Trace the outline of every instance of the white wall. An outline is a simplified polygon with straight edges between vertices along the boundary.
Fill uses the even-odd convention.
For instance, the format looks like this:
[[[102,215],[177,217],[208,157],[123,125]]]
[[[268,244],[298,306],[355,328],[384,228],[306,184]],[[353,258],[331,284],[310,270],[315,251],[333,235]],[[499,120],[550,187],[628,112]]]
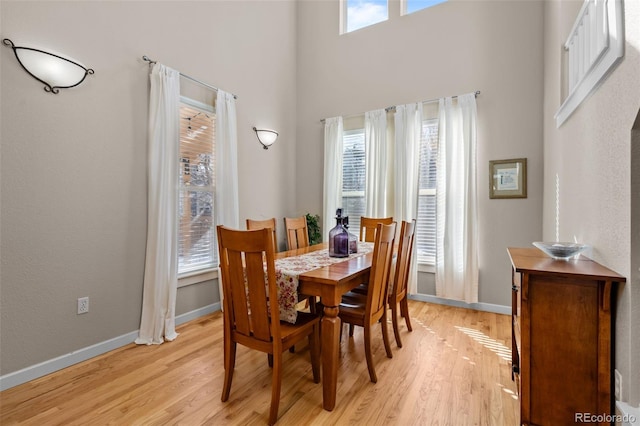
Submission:
[[[582,2],[563,1],[545,3],[545,8],[544,167],[544,235],[546,240],[555,238],[556,216],[556,175],[559,180],[559,223],[560,239],[572,241],[574,236],[580,241],[593,245],[593,258],[628,278],[627,283],[620,288],[617,301],[615,348],[615,366],[623,375],[623,399],[638,407],[640,401],[640,278],[636,269],[632,271],[632,263],[637,268],[640,238],[638,232],[632,237],[632,220],[639,221],[640,217],[636,209],[633,220],[631,214],[632,200],[637,207],[640,198],[637,183],[632,192],[631,171],[640,169],[640,160],[637,148],[632,157],[631,142],[632,128],[640,110],[640,1],[625,1],[625,58],[594,94],[585,101],[561,127],[557,128],[553,117],[562,102],[561,69],[561,47],[566,40]]]
[[[146,231],[146,149],[148,94],[148,65],[140,59],[144,54],[182,72],[237,95],[240,172],[240,217],[282,217],[295,213],[294,169],[296,98],[295,3],[287,1],[143,2],[115,2],[1,1],[1,38],[10,38],[18,45],[33,42],[75,57],[96,71],[81,86],[55,95],[45,93],[41,84],[22,71],[9,48],[1,46],[1,259],[1,375],[6,374],[139,329]],[[217,283],[211,282],[179,289],[177,311],[178,315],[219,301]],[[268,151],[263,150],[251,128],[255,125],[279,129],[279,141]],[[90,296],[90,313],[76,316],[76,298]]]
[[[479,302],[506,306],[510,304],[510,266],[506,250],[507,246],[528,246],[542,237],[542,219],[540,206],[542,201],[542,30],[543,7],[540,1],[451,1],[407,16],[399,16],[399,1],[392,0],[389,21],[339,36],[339,1],[319,1],[303,0],[298,6],[298,173],[297,204],[317,213],[322,213],[322,199],[323,129],[320,119],[341,115],[349,115],[394,105],[478,91],[482,92],[478,99],[478,174],[480,237],[480,269]],[[495,159],[528,158],[528,199],[490,200],[488,193],[488,162]],[[428,281],[428,277],[422,276],[421,281]]]

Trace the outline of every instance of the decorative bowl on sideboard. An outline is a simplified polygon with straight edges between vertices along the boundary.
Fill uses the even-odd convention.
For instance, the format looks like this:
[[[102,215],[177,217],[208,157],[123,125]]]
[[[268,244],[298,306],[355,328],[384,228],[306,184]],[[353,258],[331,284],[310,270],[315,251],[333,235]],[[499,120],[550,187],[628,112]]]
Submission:
[[[533,242],[533,245],[554,259],[566,260],[576,256],[586,250],[589,246],[584,244],[565,242]]]

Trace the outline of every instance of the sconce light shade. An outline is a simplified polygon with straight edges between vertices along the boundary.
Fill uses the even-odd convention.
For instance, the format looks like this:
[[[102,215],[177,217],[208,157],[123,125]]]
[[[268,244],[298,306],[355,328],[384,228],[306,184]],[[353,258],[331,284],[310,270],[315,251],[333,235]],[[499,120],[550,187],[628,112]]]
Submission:
[[[18,61],[25,71],[37,80],[45,85],[44,90],[51,93],[57,94],[61,88],[68,88],[76,86],[83,82],[88,74],[94,74],[94,70],[86,67],[72,59],[38,49],[35,48],[15,46],[13,42],[9,39],[3,39],[3,44],[12,48]]]
[[[253,127],[258,139],[263,146],[265,150],[269,148],[276,140],[278,136],[278,132],[268,129],[258,129],[255,127]]]

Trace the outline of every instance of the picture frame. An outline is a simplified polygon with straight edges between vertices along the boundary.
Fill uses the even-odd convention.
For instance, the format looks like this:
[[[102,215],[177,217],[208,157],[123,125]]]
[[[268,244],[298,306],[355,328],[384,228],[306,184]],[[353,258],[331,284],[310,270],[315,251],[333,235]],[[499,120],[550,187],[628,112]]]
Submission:
[[[527,158],[516,158],[518,159],[494,160],[489,162],[489,193],[490,199],[527,198]]]

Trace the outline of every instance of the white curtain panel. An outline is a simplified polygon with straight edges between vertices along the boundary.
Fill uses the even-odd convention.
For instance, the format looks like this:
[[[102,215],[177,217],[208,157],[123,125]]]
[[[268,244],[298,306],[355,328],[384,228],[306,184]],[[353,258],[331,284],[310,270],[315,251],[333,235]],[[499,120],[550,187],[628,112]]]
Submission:
[[[172,341],[178,336],[175,330],[175,309],[177,286],[177,217],[179,138],[179,107],[180,91],[179,72],[160,64],[155,64],[150,75],[151,84],[149,106],[148,175],[148,223],[142,313],[139,335],[135,342],[139,344],[161,344],[165,340]]]
[[[343,166],[343,121],[342,117],[333,117],[325,120],[324,137],[324,174],[323,197],[323,241],[327,240],[329,230],[335,226],[335,217],[336,209],[341,206],[342,202]]]
[[[216,101],[216,153],[215,157],[216,165],[215,173],[216,185],[214,211],[216,224],[240,230],[239,213],[238,175],[237,134],[236,101],[234,95],[218,89]],[[223,287],[220,271],[218,271],[218,278],[221,308],[224,306]]]
[[[365,113],[365,156],[366,174],[365,197],[365,216],[370,217],[386,217],[387,215],[387,153],[387,127],[386,112],[383,108]]]
[[[417,219],[418,209],[420,147],[422,135],[423,108],[421,103],[410,104],[397,106],[394,116],[395,131],[394,176],[394,218],[399,225],[402,220],[409,221]],[[408,289],[410,294],[417,294],[417,251],[414,246],[411,264]]]
[[[476,161],[476,119],[477,113],[474,93],[459,96],[456,102],[450,97],[439,100],[439,151],[437,167],[437,223],[436,296],[473,303],[478,301],[478,252]]]

